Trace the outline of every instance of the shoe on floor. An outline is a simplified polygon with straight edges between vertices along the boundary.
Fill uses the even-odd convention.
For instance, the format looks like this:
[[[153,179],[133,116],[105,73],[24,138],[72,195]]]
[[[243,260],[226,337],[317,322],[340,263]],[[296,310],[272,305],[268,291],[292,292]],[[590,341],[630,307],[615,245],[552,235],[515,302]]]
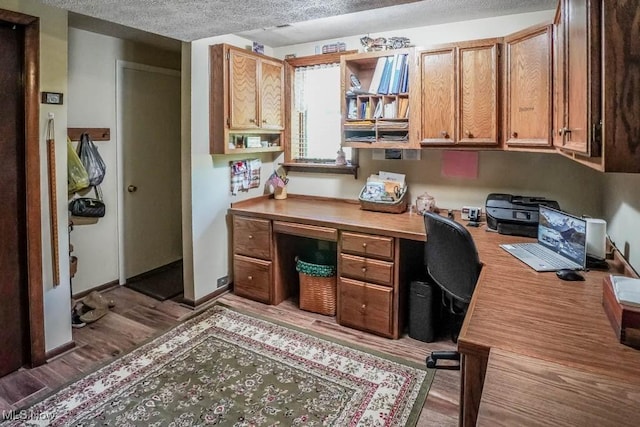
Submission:
[[[109,308],[97,308],[81,315],[79,317],[82,322],[89,323],[95,322],[104,316],[109,312]]]
[[[75,328],[81,328],[87,325],[86,324],[86,323],[81,320],[79,315],[74,309],[74,312],[72,312],[72,327]]]
[[[113,308],[115,305],[115,301],[106,298],[97,291],[93,291],[82,300],[83,303],[93,309],[109,308]]]

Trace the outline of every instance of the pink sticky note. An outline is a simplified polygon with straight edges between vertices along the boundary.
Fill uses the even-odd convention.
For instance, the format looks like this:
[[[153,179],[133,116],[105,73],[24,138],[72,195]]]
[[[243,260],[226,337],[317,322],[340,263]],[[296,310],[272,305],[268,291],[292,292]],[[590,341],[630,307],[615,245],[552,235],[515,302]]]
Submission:
[[[444,151],[442,154],[442,162],[441,175],[444,177],[449,177],[473,179],[477,179],[478,175],[478,152],[474,151]]]

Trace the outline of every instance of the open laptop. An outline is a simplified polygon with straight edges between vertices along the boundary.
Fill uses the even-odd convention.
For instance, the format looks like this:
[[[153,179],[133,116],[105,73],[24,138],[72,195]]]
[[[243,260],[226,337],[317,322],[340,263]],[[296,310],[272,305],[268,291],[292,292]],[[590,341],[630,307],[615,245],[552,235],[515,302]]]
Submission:
[[[584,270],[586,263],[586,221],[576,217],[548,207],[539,205],[538,242],[534,243],[502,244],[501,247],[536,271],[556,271],[562,269]]]

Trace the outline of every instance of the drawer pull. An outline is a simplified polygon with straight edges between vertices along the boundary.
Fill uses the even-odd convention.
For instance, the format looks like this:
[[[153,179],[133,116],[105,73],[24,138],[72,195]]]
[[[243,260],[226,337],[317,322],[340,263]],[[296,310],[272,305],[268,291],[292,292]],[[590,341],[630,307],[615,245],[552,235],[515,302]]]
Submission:
[[[366,304],[362,304],[361,309],[360,307],[360,311],[363,315],[366,311],[366,307],[367,308]]]
[[[365,273],[366,273],[367,269],[366,267],[362,267],[362,272]]]
[[[249,239],[253,239],[253,235],[249,235],[248,237]]]
[[[362,243],[362,247],[365,248],[367,247],[367,243],[365,242],[366,243]]]
[[[250,281],[252,281],[253,277],[250,275],[246,277],[248,278],[247,279]]]

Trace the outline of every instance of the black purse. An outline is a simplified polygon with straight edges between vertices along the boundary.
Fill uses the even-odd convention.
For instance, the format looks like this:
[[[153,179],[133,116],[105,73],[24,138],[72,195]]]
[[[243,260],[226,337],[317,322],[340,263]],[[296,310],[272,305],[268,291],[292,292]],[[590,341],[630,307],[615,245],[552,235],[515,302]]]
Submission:
[[[69,210],[73,216],[84,217],[95,217],[99,218],[104,217],[106,210],[106,206],[102,200],[101,191],[97,185],[94,188],[96,194],[96,198],[84,197],[76,198],[69,202]]]

